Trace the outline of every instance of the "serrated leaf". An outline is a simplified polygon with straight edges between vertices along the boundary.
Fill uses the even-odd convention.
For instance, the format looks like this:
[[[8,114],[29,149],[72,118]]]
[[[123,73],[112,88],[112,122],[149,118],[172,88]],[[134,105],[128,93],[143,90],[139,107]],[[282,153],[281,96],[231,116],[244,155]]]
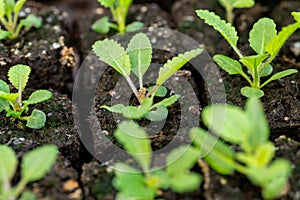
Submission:
[[[98,0],[99,3],[103,6],[107,8],[113,7],[113,5],[114,5],[116,0]]]
[[[0,156],[1,160],[0,165],[0,181],[3,183],[10,183],[10,182],[14,175],[16,170],[18,161],[14,151],[9,147],[5,145],[0,145]]]
[[[263,54],[265,51],[265,47],[270,41],[277,33],[276,29],[276,25],[272,19],[266,18],[261,18],[254,24],[253,28],[250,32],[249,41],[250,45],[255,52],[259,54]]]
[[[213,169],[219,173],[224,174],[229,174],[233,172],[235,168],[234,167],[235,160],[234,159],[234,153],[232,149],[217,138],[209,134],[204,130],[199,128],[193,128],[190,132],[190,137],[196,147],[200,149],[200,156],[204,158],[210,165]]]
[[[16,65],[10,68],[8,72],[8,76],[9,80],[13,86],[17,89],[25,90],[24,89],[28,81],[31,70],[29,66],[25,65],[18,64],[20,65]]]
[[[251,87],[246,86],[246,87],[241,88],[241,94],[246,97],[249,98],[260,98],[264,96],[264,92],[261,90],[257,88]]]
[[[110,26],[109,17],[105,16],[106,17],[103,17],[95,22],[92,26],[92,30],[94,30],[94,31],[99,33],[104,34],[108,33],[110,29]]]
[[[245,72],[243,72],[241,64],[237,61],[229,57],[219,54],[218,54],[214,56],[213,59],[221,68],[231,75],[239,74],[243,74]]]
[[[52,145],[45,145],[43,146],[33,150],[26,154],[22,160],[22,167],[21,172],[23,180],[24,179],[28,182],[36,181],[44,177],[49,170],[51,169],[57,158],[58,154],[58,149],[56,146]]]
[[[167,93],[167,88],[163,86],[162,86],[158,87],[159,88],[155,91],[154,95],[158,97],[165,97]],[[149,92],[156,86],[151,86],[147,88],[147,92]]]
[[[240,62],[244,64],[250,71],[251,74],[253,74],[254,69],[258,70],[258,68],[262,63],[268,56],[267,52],[266,54],[262,54],[250,56],[245,56],[240,59]]]
[[[161,67],[159,71],[159,75],[156,83],[157,85],[161,85],[177,71],[188,62],[192,59],[196,57],[203,52],[203,49],[199,48],[183,53],[185,54],[181,54],[171,59],[173,60],[168,60],[167,63],[165,63],[163,67]]]
[[[180,95],[173,95],[170,97],[166,98],[159,102],[155,104],[151,107],[151,109],[155,108],[161,105],[161,106],[168,107],[174,104],[180,97]]]
[[[139,33],[132,37],[130,41],[126,50],[130,58],[131,66],[132,70],[136,76],[140,79],[141,79],[149,67],[151,62],[152,56],[152,47],[149,39],[145,33]]]
[[[124,145],[125,150],[138,162],[143,169],[144,171],[148,170],[150,165],[151,159],[151,153],[152,151],[150,141],[147,134],[144,129],[140,127],[135,123],[132,121],[124,121],[126,122],[121,122],[118,126],[118,127],[114,134],[117,139],[120,143]]]
[[[50,91],[46,90],[38,90],[34,92],[30,95],[30,96],[28,100],[22,102],[27,105],[33,104],[36,104],[47,100],[51,98],[52,97],[52,93]]]
[[[196,14],[202,19],[206,22],[205,23],[211,26],[221,34],[227,41],[231,46],[236,48],[238,39],[237,33],[235,29],[230,23],[226,23],[226,22],[227,21],[223,20],[213,12],[211,12],[207,10],[196,10]]]
[[[0,99],[4,99],[12,102],[15,102],[19,95],[18,93],[8,93],[0,91]]]
[[[4,0],[0,0],[0,18],[3,18],[6,12],[6,1]]]
[[[232,2],[232,6],[235,8],[249,8],[254,6],[255,5],[255,1],[253,0],[231,0]]]
[[[178,173],[176,176],[172,177],[170,183],[171,181],[170,187],[174,192],[181,193],[190,192],[195,190],[199,188],[200,182],[201,184],[202,179],[200,175],[196,173]]]
[[[195,149],[187,145],[182,145],[175,149],[167,156],[166,161],[166,171],[169,176],[176,176],[178,173],[182,173],[187,172],[194,166],[197,161],[199,156],[199,152]]]
[[[34,109],[29,117],[26,117],[27,122],[26,125],[28,127],[34,129],[39,129],[45,126],[46,119],[46,115],[42,111],[35,109]]]
[[[14,8],[14,13],[18,14],[26,1],[27,0],[18,0],[15,5]]]
[[[94,52],[100,59],[101,60],[112,67],[123,76],[129,76],[131,71],[131,67],[129,55],[126,53],[124,49],[120,44],[113,40],[106,39],[102,41],[96,41],[92,48]]]
[[[26,18],[21,20],[20,23],[26,27],[29,28],[33,27],[38,28],[40,28],[42,24],[42,23],[41,19],[33,14],[29,14]]]
[[[265,82],[261,85],[261,88],[270,82],[284,77],[287,76],[292,75],[290,74],[298,73],[298,70],[294,69],[288,69],[290,70],[285,70],[281,72],[279,72],[275,74]]]
[[[6,14],[7,16],[11,15],[13,10],[14,10],[15,2],[15,0],[5,0],[6,2]]]
[[[151,121],[160,121],[166,118],[167,118],[168,114],[168,109],[165,107],[161,105],[159,105],[156,110],[148,112],[145,116],[145,117]]]
[[[133,32],[138,30],[144,27],[144,23],[136,21],[137,22],[133,22],[127,25],[126,26],[126,32]]]
[[[10,36],[12,34],[10,32],[6,31],[0,29],[0,40],[2,40]]]

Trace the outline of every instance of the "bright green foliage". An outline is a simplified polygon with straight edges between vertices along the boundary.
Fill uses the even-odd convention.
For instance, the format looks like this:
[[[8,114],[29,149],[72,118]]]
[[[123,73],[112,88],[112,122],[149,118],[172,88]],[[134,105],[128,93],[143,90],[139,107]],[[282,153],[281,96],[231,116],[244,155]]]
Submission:
[[[198,16],[220,33],[228,42],[239,57],[239,61],[233,59],[223,55],[216,55],[212,58],[220,67],[231,75],[235,74],[239,74],[245,78],[249,83],[251,87],[245,87],[240,90],[242,94],[247,97],[262,97],[265,93],[260,89],[270,82],[298,72],[296,69],[290,69],[277,73],[263,83],[261,83],[261,77],[268,76],[272,73],[273,69],[271,65],[272,62],[285,42],[296,30],[300,28],[300,23],[299,18],[300,12],[293,12],[292,14],[296,22],[285,27],[277,34],[276,25],[272,19],[266,18],[259,19],[254,25],[252,30],[250,31],[249,38],[250,47],[256,52],[256,55],[246,56],[242,55],[237,46],[238,37],[234,27],[229,23],[227,23],[214,13],[207,10],[197,10],[196,12]],[[243,71],[242,64],[247,67],[248,71],[246,72]],[[248,77],[247,72],[252,78],[252,80]]]
[[[6,110],[6,117],[13,117],[17,118],[21,120],[27,121],[26,126],[30,128],[37,129],[44,127],[46,120],[46,115],[42,111],[35,109],[32,112],[30,116],[23,116],[22,114],[28,112],[28,106],[30,105],[39,103],[47,100],[52,97],[52,93],[47,90],[38,90],[34,92],[29,96],[28,100],[22,100],[22,93],[28,81],[30,73],[30,67],[25,65],[16,65],[12,67],[8,72],[8,76],[9,80],[14,87],[18,89],[18,93],[11,93],[8,84],[0,79],[0,112]]]
[[[233,11],[234,8],[250,8],[254,6],[255,2],[254,0],[219,0],[220,4],[226,9],[226,18],[228,22],[233,23],[234,16]]]
[[[128,11],[129,8],[132,3],[132,0],[98,0],[99,3],[103,6],[110,9],[111,13],[112,13],[113,19],[117,24],[109,22],[109,17],[105,16],[98,20],[92,25],[92,29],[97,32],[103,34],[105,34],[109,32],[111,28],[116,30],[120,33],[129,32],[133,32],[142,28],[143,28],[144,24],[141,22],[133,22],[130,24],[126,25],[126,19]]]
[[[11,148],[5,145],[0,145],[0,155],[1,159],[0,166],[0,199],[16,200],[22,193],[21,200],[36,199],[33,193],[27,191],[23,191],[28,183],[39,180],[44,177],[51,168],[55,162],[57,158],[58,152],[58,148],[53,145],[46,145],[33,150],[25,155],[22,160],[21,167],[21,178],[17,185],[13,187],[11,184],[13,176],[14,176],[18,165],[17,157],[14,152]]]
[[[240,151],[235,152],[225,143],[203,129],[197,128],[192,129],[190,135],[195,146],[200,149],[201,155],[211,167],[219,173],[227,175],[232,173],[235,170],[246,175],[253,184],[262,188],[262,194],[265,199],[270,199],[278,197],[278,196],[285,185],[291,172],[291,164],[286,160],[278,158],[273,161],[275,153],[275,147],[273,143],[268,140],[270,132],[260,101],[256,98],[252,98],[247,101],[245,111],[236,106],[228,105],[214,105],[204,108],[202,115],[203,122],[208,128],[227,142],[239,146]]]
[[[170,106],[178,100],[180,96],[176,95],[166,98],[159,102],[153,105],[153,99],[155,96],[164,98],[167,93],[167,89],[162,86],[166,80],[172,76],[172,75],[189,61],[199,55],[204,50],[199,48],[179,55],[168,61],[164,66],[160,68],[157,81],[155,86],[151,86],[148,88],[143,87],[143,77],[150,66],[152,57],[152,47],[148,37],[143,33],[138,33],[132,37],[126,50],[118,43],[114,40],[106,39],[101,41],[97,41],[93,46],[93,50],[98,57],[104,62],[112,67],[119,73],[124,76],[140,104],[138,107],[119,104],[111,106],[103,106],[101,107],[113,112],[121,114],[125,117],[132,119],[138,119],[145,117],[152,121],[159,121],[166,118],[168,114],[168,111],[166,107]],[[132,71],[139,80],[139,91],[136,87],[130,77]]]
[[[7,30],[1,30],[0,28],[0,40],[4,39],[8,37],[11,39],[17,38],[20,32],[23,27],[29,28],[34,27],[38,28],[41,27],[41,19],[32,14],[28,15],[25,19],[23,19],[18,22],[19,13],[21,9],[26,1],[27,0],[18,0],[17,2],[14,0],[0,0],[0,21],[5,28]]]
[[[170,189],[176,192],[181,193],[192,191],[199,187],[201,180],[201,176],[189,170],[194,166],[198,159],[198,151],[186,145],[181,146],[171,152],[166,159],[166,169],[157,169],[154,167],[150,168],[152,151],[150,141],[145,131],[135,123],[131,121],[126,121],[119,124],[119,126],[115,133],[115,136],[119,142],[123,145],[126,151],[131,155],[141,168],[141,170],[124,163],[117,163],[115,166],[115,173],[116,175],[113,183],[117,190],[118,190],[117,199],[136,199],[151,200],[155,198],[159,189]]]

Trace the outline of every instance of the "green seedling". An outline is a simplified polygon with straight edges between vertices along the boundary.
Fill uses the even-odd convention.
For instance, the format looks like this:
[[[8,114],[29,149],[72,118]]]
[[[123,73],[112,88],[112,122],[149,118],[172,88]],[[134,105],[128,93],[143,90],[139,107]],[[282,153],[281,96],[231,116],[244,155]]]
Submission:
[[[111,13],[112,13],[113,19],[118,24],[112,23],[109,21],[109,17],[105,16],[98,20],[92,25],[92,29],[97,32],[103,34],[105,34],[109,32],[111,28],[116,30],[120,33],[128,32],[132,32],[141,29],[145,25],[141,22],[133,22],[127,25],[126,24],[126,19],[128,11],[129,8],[132,3],[132,0],[98,0],[101,5],[105,7],[110,9]]]
[[[24,155],[21,165],[21,176],[20,181],[15,185],[17,186],[12,186],[12,180],[16,172],[18,164],[18,160],[16,155],[14,151],[9,147],[5,145],[0,145],[0,156],[1,160],[0,165],[0,200],[14,200],[19,199],[20,194],[21,195],[20,199],[35,199],[35,195],[28,191],[24,191],[26,185],[31,182],[37,181],[44,177],[49,170],[51,169],[57,158],[58,150],[56,146],[52,145],[46,145],[33,150],[28,153]]]
[[[238,8],[250,8],[254,6],[255,5],[255,1],[253,0],[219,0],[220,4],[225,8],[226,12],[226,20],[231,23],[233,23],[234,18],[233,9]]]
[[[6,110],[6,117],[13,117],[17,118],[21,120],[27,121],[26,126],[30,128],[37,129],[44,127],[46,120],[46,115],[42,111],[35,109],[32,112],[30,116],[24,116],[21,114],[29,112],[28,106],[30,105],[39,103],[47,100],[52,97],[52,93],[47,90],[38,90],[32,93],[28,99],[29,100],[22,100],[22,93],[28,81],[30,72],[31,70],[29,66],[23,65],[15,65],[9,69],[8,73],[8,77],[11,84],[19,91],[16,93],[11,93],[9,86],[6,82],[0,80],[0,112]]]
[[[166,118],[168,114],[167,107],[171,105],[177,101],[180,95],[174,95],[154,104],[153,101],[154,96],[164,97],[168,91],[162,86],[164,82],[189,61],[200,54],[204,50],[199,48],[179,55],[170,60],[160,68],[157,80],[155,85],[148,88],[143,87],[143,77],[150,65],[152,57],[152,47],[149,38],[143,33],[138,33],[131,39],[126,50],[118,43],[114,40],[106,39],[101,41],[97,41],[93,46],[93,50],[98,57],[104,62],[114,68],[120,74],[125,77],[134,94],[141,105],[137,107],[133,106],[126,106],[122,104],[113,105],[112,107],[106,106],[101,107],[113,112],[123,114],[124,117],[132,119],[139,119],[145,116],[148,119],[152,121],[159,121]],[[138,91],[130,77],[132,71],[139,80],[139,89]]]
[[[26,1],[27,0],[18,0],[17,2],[14,0],[0,0],[0,21],[5,28],[7,30],[4,30],[0,28],[0,40],[7,38],[14,39],[18,37],[20,32],[23,27],[29,28],[34,27],[39,28],[41,25],[41,19],[40,19],[36,16],[32,14],[28,15],[25,19],[18,21],[20,11]]]
[[[238,38],[235,28],[229,23],[227,23],[214,13],[207,10],[197,10],[196,12],[198,16],[220,33],[228,42],[239,57],[238,61],[224,55],[219,54],[214,56],[213,59],[220,67],[231,75],[239,74],[245,78],[249,83],[251,87],[243,87],[240,92],[247,97],[262,97],[265,93],[260,89],[270,82],[298,72],[296,69],[291,69],[280,72],[273,75],[263,83],[261,83],[261,77],[269,76],[273,72],[272,62],[285,42],[296,30],[300,28],[300,12],[293,12],[292,14],[296,22],[285,27],[283,27],[281,31],[277,33],[276,25],[272,19],[266,18],[259,19],[254,25],[249,35],[249,44],[256,54],[255,55],[247,56],[242,55],[237,46]],[[247,67],[248,73],[252,77],[252,81],[247,74],[243,71],[242,64]]]
[[[252,98],[247,100],[246,109],[243,110],[236,106],[228,105],[214,105],[204,108],[202,115],[203,123],[212,131],[228,143],[238,146],[239,151],[235,152],[225,143],[203,129],[197,128],[192,129],[190,134],[195,146],[200,149],[201,155],[212,168],[219,173],[226,175],[232,174],[235,170],[246,175],[253,184],[262,188],[262,196],[266,199],[272,199],[279,196],[286,183],[291,172],[291,165],[287,160],[279,158],[273,159],[275,152],[275,145],[268,139],[270,132],[267,121],[264,114],[262,106],[258,98]]]
[[[173,150],[166,158],[166,165],[165,169],[159,169],[154,167],[150,168],[152,151],[150,141],[144,129],[140,127],[132,121],[127,121],[120,123],[118,128],[115,132],[115,136],[119,142],[123,145],[125,149],[139,165],[140,169],[131,166],[125,163],[119,163],[115,164],[115,177],[112,184],[118,189],[117,199],[136,199],[151,200],[156,197],[160,189],[170,189],[176,192],[181,193],[192,191],[198,188],[201,182],[201,176],[189,170],[197,163],[199,153],[197,150],[186,145],[183,145]]]

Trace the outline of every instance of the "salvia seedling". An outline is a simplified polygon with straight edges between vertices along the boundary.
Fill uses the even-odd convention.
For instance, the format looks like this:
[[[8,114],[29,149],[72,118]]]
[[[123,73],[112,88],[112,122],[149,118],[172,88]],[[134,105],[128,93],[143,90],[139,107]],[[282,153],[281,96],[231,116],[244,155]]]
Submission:
[[[110,22],[108,16],[103,17],[95,22],[92,26],[93,30],[99,33],[104,34],[109,33],[110,29],[114,29],[118,31],[120,33],[128,32],[132,32],[141,29],[145,25],[141,22],[133,22],[127,25],[126,24],[126,19],[128,11],[129,8],[132,3],[132,0],[98,0],[99,3],[103,6],[110,9],[113,19],[117,24]]]
[[[199,128],[192,129],[190,134],[195,146],[200,149],[201,155],[212,168],[219,173],[226,175],[232,174],[235,170],[246,175],[253,184],[262,188],[262,196],[266,199],[272,199],[279,196],[286,183],[291,172],[291,165],[287,160],[279,158],[273,159],[275,152],[275,145],[268,139],[270,132],[267,121],[264,114],[263,108],[259,100],[255,98],[247,99],[245,111],[236,106],[228,105],[214,105],[204,108],[202,115],[202,121],[209,129],[228,143],[238,146],[239,152],[234,152],[229,145],[225,143],[203,129]]]
[[[255,55],[247,56],[242,55],[237,46],[238,38],[235,28],[229,23],[227,23],[214,13],[207,10],[197,10],[196,12],[198,16],[220,33],[228,42],[239,57],[238,61],[226,56],[218,54],[213,57],[213,59],[220,67],[231,75],[239,74],[245,78],[249,83],[251,87],[244,87],[240,90],[242,94],[247,97],[262,97],[265,93],[260,89],[270,82],[298,72],[296,69],[291,69],[280,72],[273,75],[263,83],[261,83],[261,77],[269,76],[273,72],[272,62],[285,42],[300,26],[300,12],[291,12],[296,22],[285,27],[283,27],[281,31],[277,33],[276,29],[276,25],[272,19],[266,18],[259,19],[254,25],[249,35],[249,44],[256,54]],[[243,71],[242,64],[247,67],[248,72],[246,73]],[[251,75],[252,80],[248,77],[247,73]]]
[[[28,99],[29,100],[22,100],[22,93],[28,81],[31,70],[29,66],[23,65],[15,65],[9,69],[8,73],[8,77],[10,82],[18,91],[17,93],[11,93],[9,86],[6,82],[0,80],[0,112],[6,110],[6,117],[13,117],[17,118],[21,120],[27,121],[26,126],[30,128],[37,129],[44,127],[46,119],[46,115],[42,111],[35,109],[32,112],[30,116],[23,116],[23,113],[27,113],[29,110],[28,106],[30,105],[39,103],[47,100],[52,97],[52,93],[47,90],[38,90],[32,93]]]
[[[51,169],[57,158],[58,152],[58,148],[53,145],[46,145],[33,150],[28,153],[24,155],[21,165],[21,177],[18,183],[14,186],[12,186],[12,180],[16,172],[18,164],[18,160],[16,155],[14,151],[9,147],[5,145],[0,145],[0,156],[1,160],[0,165],[0,199],[7,200],[15,200],[19,199],[20,194],[21,195],[20,199],[35,199],[35,195],[31,192],[27,191],[24,191],[25,187],[28,183],[33,182],[39,180],[45,176],[47,172]]]
[[[137,107],[133,106],[126,106],[122,104],[113,105],[112,107],[106,106],[101,107],[107,109],[110,111],[122,114],[124,117],[134,119],[139,119],[145,116],[148,119],[154,121],[159,121],[166,118],[168,114],[167,107],[171,105],[177,101],[180,95],[174,95],[154,104],[153,101],[154,96],[164,97],[168,90],[162,86],[166,80],[170,77],[190,60],[199,55],[204,50],[199,48],[179,55],[168,61],[160,68],[157,80],[155,85],[148,88],[145,88],[143,84],[143,77],[150,65],[152,57],[152,47],[149,38],[143,33],[138,33],[131,39],[126,50],[117,42],[113,40],[107,39],[101,41],[97,41],[93,46],[93,50],[98,57],[104,62],[114,68],[118,72],[125,77],[134,94],[141,105]],[[136,87],[130,77],[132,71],[139,80],[139,91]]]
[[[220,4],[225,8],[226,12],[226,18],[227,22],[233,23],[234,18],[233,9],[238,8],[250,8],[254,6],[255,5],[255,1],[253,0],[219,0]]]
[[[28,15],[26,18],[19,21],[18,19],[19,17],[19,13],[21,9],[26,1],[27,0],[18,0],[17,2],[14,0],[0,0],[0,21],[6,30],[0,28],[0,40],[7,38],[7,37],[11,39],[17,38],[20,32],[23,27],[29,28],[34,27],[39,28],[41,25],[41,19],[40,19],[36,16],[32,14]]]
[[[166,165],[165,169],[159,169],[154,167],[150,168],[152,151],[150,141],[144,129],[140,127],[132,121],[125,121],[120,123],[118,128],[114,134],[118,141],[123,145],[125,149],[134,159],[139,164],[140,169],[131,166],[125,163],[119,163],[115,164],[115,177],[113,181],[113,184],[118,191],[116,199],[120,200],[123,199],[135,199],[152,200],[157,196],[159,189],[170,189],[176,192],[181,193],[192,191],[198,188],[202,180],[200,175],[189,170],[194,166],[198,159],[199,153],[197,150],[187,145],[183,145],[171,151],[169,155],[166,158]]]

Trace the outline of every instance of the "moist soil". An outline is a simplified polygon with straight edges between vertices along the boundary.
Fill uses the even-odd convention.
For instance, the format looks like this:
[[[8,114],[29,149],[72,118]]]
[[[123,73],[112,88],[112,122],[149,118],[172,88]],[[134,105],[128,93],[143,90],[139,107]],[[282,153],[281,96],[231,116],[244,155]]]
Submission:
[[[27,3],[24,13],[32,12],[42,17],[44,26],[40,29],[22,30],[20,38],[12,42],[6,41],[0,43],[0,62],[2,69],[0,73],[1,79],[6,80],[7,69],[15,64],[23,63],[31,66],[32,70],[28,88],[24,94],[28,96],[35,88],[52,89],[54,96],[49,100],[34,107],[45,112],[47,116],[46,126],[38,130],[27,129],[21,121],[5,118],[2,112],[0,118],[0,143],[10,145],[16,152],[19,159],[27,152],[38,146],[51,143],[59,147],[59,157],[52,170],[42,180],[29,184],[27,188],[35,193],[38,199],[115,199],[115,192],[112,185],[113,175],[109,155],[105,161],[94,160],[81,143],[78,131],[74,124],[71,101],[69,99],[72,91],[73,79],[78,69],[78,65],[83,62],[92,69],[96,64],[93,59],[85,58],[90,53],[92,44],[97,40],[114,35],[113,31],[106,35],[95,33],[90,28],[95,21],[105,15],[111,16],[107,9],[100,8],[96,1],[82,0],[46,1],[42,3],[58,7],[50,7],[32,2]],[[262,100],[271,131],[271,139],[276,145],[276,156],[288,159],[293,165],[293,172],[279,199],[300,199],[300,193],[300,116],[299,75],[295,74],[272,82],[264,88],[265,95]],[[204,8],[214,11],[223,17],[225,13],[216,0],[206,0],[199,2],[195,0],[153,1],[137,0],[130,10],[128,21],[142,21],[146,27],[163,27],[179,31],[193,38],[208,51],[211,56],[219,53],[236,58],[234,52],[218,33],[203,23],[195,14],[196,9]],[[188,64],[169,80],[168,95],[174,94],[172,87],[181,92],[181,100],[169,108],[169,115],[160,131],[156,131],[157,125],[145,120],[136,121],[145,127],[150,136],[153,150],[159,150],[172,143],[181,123],[181,115],[186,109],[196,118],[187,118],[201,126],[200,115],[202,108],[211,103],[211,94],[203,78]],[[218,174],[208,167],[204,161],[200,160],[193,170],[204,175],[204,181],[197,191],[184,194],[178,194],[168,190],[162,192],[160,197],[166,199],[262,199],[259,188],[252,185],[245,176],[237,173],[227,176]],[[108,105],[123,100],[130,104],[135,104],[135,98],[130,94],[130,90],[122,80],[120,75],[106,65],[100,80],[95,74],[86,74],[83,78],[98,85],[95,91],[94,109],[96,116],[93,120],[101,125],[102,132],[111,142],[116,143],[113,133],[117,122],[123,119],[99,107],[103,105]],[[257,1],[253,8],[235,10],[235,25],[240,36],[239,47],[243,54],[251,55],[252,52],[247,44],[249,31],[257,20],[262,17],[270,17],[276,22],[278,30],[282,27],[293,22],[289,12],[300,10],[299,1],[261,1]],[[276,59],[272,64],[275,72],[293,68],[300,70],[299,48],[296,43],[300,41],[299,30],[287,42]],[[244,107],[246,99],[240,95],[240,87],[248,85],[240,76],[231,76],[220,70],[226,93],[227,103]],[[165,32],[160,37],[150,31],[148,35],[153,45],[163,42],[164,50],[154,50],[153,61],[162,64],[175,55],[170,50],[177,50],[178,43],[174,41],[170,44],[166,43]],[[188,82],[195,93],[198,102],[189,103],[191,93],[178,86],[183,82]],[[185,137],[177,137],[175,142],[188,143]],[[104,154],[110,151],[109,146],[101,146],[101,150]],[[151,82],[157,74],[150,72],[147,76]],[[188,134],[189,124],[181,130]],[[103,144],[96,139],[96,148]],[[211,65],[200,66],[206,71]],[[20,179],[18,173],[13,181]],[[211,78],[218,75],[211,73]]]

